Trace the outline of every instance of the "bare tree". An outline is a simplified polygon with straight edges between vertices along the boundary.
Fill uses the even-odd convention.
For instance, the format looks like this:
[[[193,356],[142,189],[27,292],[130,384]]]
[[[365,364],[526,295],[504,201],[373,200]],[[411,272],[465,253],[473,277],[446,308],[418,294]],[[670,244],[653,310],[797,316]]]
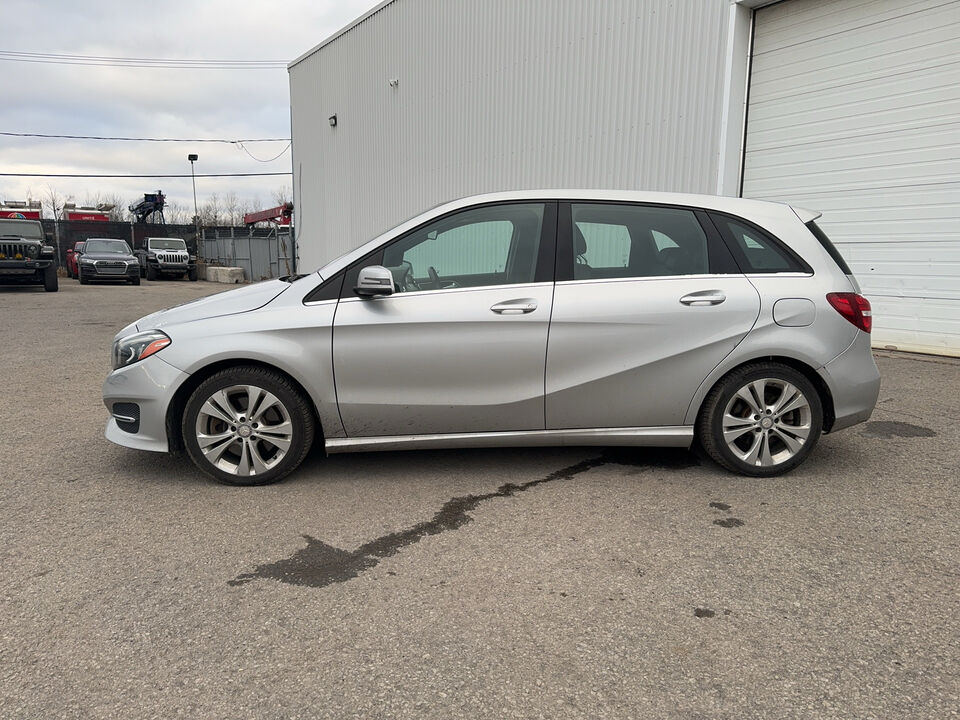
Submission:
[[[204,204],[200,211],[201,221],[203,225],[210,226],[219,226],[222,218],[222,208],[219,197],[217,193],[212,193]]]
[[[185,206],[176,201],[167,201],[165,205],[164,212],[165,219],[168,224],[181,224],[179,225],[191,224],[192,218]]]
[[[50,218],[57,219],[63,208],[63,203],[73,198],[70,195],[64,196],[55,188],[52,185],[48,184],[45,192],[41,201],[43,205],[50,213]]]
[[[279,206],[291,200],[292,198],[292,193],[289,185],[284,185],[274,191],[273,195],[274,205]]]
[[[222,202],[223,206],[224,218],[227,223],[231,225],[238,225],[242,224],[242,218],[239,214],[240,202],[238,196],[233,190],[224,195]]]

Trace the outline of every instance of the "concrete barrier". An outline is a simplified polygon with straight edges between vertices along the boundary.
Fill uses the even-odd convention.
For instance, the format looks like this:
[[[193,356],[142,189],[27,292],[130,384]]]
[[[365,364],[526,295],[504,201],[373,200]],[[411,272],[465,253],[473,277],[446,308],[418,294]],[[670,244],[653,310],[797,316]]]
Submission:
[[[243,268],[237,267],[206,266],[206,281],[230,284],[236,284],[245,282],[244,272]]]

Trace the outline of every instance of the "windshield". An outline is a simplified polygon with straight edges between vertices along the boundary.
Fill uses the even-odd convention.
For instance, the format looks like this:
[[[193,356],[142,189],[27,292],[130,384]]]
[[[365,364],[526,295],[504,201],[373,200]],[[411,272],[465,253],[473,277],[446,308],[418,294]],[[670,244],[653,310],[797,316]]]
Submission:
[[[186,250],[186,246],[184,241],[179,239],[173,239],[151,238],[149,241],[149,245],[151,249],[169,250]]]
[[[84,247],[84,253],[98,253],[131,254],[130,248],[125,241],[114,239],[88,239]]]
[[[0,219],[0,236],[17,237],[34,240],[43,240],[43,233],[39,222],[32,221],[12,220]]]

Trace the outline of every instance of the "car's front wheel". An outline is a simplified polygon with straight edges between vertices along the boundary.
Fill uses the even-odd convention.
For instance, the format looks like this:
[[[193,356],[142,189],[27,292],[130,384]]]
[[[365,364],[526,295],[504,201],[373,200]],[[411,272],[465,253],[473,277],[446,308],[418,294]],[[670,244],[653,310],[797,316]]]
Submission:
[[[820,397],[815,387],[802,373],[784,364],[773,362],[763,362],[748,365],[733,371],[716,384],[705,400],[697,424],[698,437],[703,448],[718,464],[736,473],[759,477],[769,477],[779,475],[795,468],[809,455],[820,436],[823,424],[823,409]]]
[[[237,367],[219,371],[200,384],[189,397],[182,421],[182,433],[187,452],[197,467],[220,482],[236,485],[261,485],[277,482],[299,466],[312,445],[315,426],[314,415],[308,401],[288,378],[275,371],[259,367]]]

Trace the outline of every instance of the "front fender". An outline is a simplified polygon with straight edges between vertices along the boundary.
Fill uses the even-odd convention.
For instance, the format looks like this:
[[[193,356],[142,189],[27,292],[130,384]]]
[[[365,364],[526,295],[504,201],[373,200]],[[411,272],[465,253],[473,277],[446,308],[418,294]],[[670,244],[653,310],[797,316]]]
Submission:
[[[274,367],[296,380],[310,396],[326,437],[345,437],[337,406],[333,375],[332,354],[332,323],[335,304],[323,306],[268,309],[173,325],[163,328],[173,341],[162,353],[165,361],[189,374],[194,375],[213,365],[228,362],[256,362]]]

